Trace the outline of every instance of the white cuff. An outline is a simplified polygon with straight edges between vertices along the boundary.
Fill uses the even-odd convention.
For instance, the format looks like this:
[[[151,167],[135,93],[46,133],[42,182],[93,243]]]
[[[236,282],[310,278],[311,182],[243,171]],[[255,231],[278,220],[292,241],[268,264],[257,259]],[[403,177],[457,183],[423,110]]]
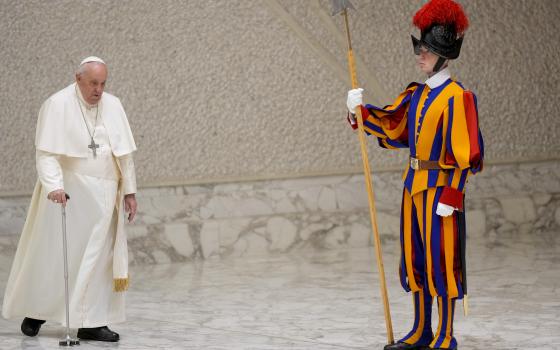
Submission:
[[[136,193],[137,191],[135,168],[133,159],[132,154],[129,154],[124,156],[117,158],[119,162],[122,178],[123,186],[123,191],[124,195]]]
[[[436,214],[443,217],[447,217],[453,214],[455,208],[446,204],[440,203],[438,203],[436,211]]]

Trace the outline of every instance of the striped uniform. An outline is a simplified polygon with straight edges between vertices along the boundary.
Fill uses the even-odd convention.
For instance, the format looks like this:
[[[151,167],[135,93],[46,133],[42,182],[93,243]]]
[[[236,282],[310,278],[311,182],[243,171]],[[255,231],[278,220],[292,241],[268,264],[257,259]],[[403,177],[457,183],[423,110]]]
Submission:
[[[425,84],[411,83],[392,105],[381,108],[371,105],[361,106],[365,132],[376,136],[381,147],[389,149],[409,148],[411,157],[421,160],[437,162],[442,169],[426,170],[414,170],[409,163],[403,175],[404,185],[401,214],[401,242],[402,254],[399,273],[402,286],[407,291],[412,291],[416,315],[413,330],[400,341],[408,343],[427,345],[436,348],[456,348],[456,342],[452,334],[452,328],[455,299],[463,298],[462,282],[464,278],[461,267],[459,233],[464,227],[463,198],[468,176],[482,170],[483,150],[483,140],[479,129],[476,98],[472,92],[465,90],[459,82],[448,78],[441,84],[432,88]],[[439,327],[434,337],[431,330],[431,306],[433,297],[437,297],[440,312]],[[451,216],[441,217],[435,213],[438,203],[447,204],[457,209]],[[357,127],[355,121],[349,119],[353,127]]]

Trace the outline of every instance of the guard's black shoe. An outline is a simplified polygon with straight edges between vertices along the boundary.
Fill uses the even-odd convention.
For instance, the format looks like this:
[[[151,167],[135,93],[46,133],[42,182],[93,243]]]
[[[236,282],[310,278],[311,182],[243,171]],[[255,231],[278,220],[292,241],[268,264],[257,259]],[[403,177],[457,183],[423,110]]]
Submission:
[[[45,323],[45,320],[39,320],[31,318],[26,318],[22,321],[21,328],[22,333],[28,336],[33,337],[37,335],[43,323]]]
[[[77,337],[84,340],[89,340],[111,342],[118,342],[120,338],[118,333],[112,331],[106,326],[101,327],[93,328],[79,328],[77,333]]]
[[[423,345],[413,345],[405,343],[397,343],[393,344],[389,344],[384,347],[384,350],[425,350],[430,349],[429,346]]]

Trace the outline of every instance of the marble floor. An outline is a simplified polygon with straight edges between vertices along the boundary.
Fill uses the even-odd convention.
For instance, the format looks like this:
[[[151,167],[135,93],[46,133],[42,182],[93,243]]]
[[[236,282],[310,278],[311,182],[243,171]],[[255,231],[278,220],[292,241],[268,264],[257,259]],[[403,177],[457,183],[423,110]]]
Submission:
[[[384,317],[380,300],[373,248],[353,248],[286,254],[238,259],[232,258],[169,264],[134,266],[132,273],[134,280],[128,299],[128,323],[111,326],[123,337],[119,344],[82,342],[81,349],[108,348],[131,349],[302,349],[324,350],[351,349],[381,349],[386,341]],[[557,233],[522,234],[516,233],[479,237],[469,241],[469,269],[470,315],[465,318],[460,307],[456,319],[456,335],[461,349],[560,349],[560,239]],[[383,244],[395,336],[402,335],[411,325],[408,318],[411,311],[410,298],[399,287],[396,274],[398,245],[396,241],[385,238]],[[0,320],[0,349],[57,349],[62,330],[56,325],[46,324],[37,338],[26,338],[19,332],[19,321]],[[3,291],[11,261],[10,257],[0,255],[0,287]]]

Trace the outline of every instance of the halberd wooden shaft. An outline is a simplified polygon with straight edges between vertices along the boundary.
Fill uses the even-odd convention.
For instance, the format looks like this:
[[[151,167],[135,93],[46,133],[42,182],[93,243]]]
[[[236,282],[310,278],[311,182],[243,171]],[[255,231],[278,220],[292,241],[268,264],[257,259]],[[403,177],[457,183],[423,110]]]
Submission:
[[[372,228],[380,282],[380,286],[383,302],[387,333],[388,344],[394,344],[394,339],[386,282],[380,241],[377,223],[375,201],[370,167],[368,157],[364,127],[360,106],[358,106],[355,111],[356,118],[358,123],[358,133],[360,144],[365,181],[368,198],[370,213],[370,217]],[[354,57],[351,43],[351,39],[348,21],[347,11],[345,8],[342,13],[344,18],[346,30],[348,47],[348,64],[352,87],[353,89],[358,88],[358,84]]]

